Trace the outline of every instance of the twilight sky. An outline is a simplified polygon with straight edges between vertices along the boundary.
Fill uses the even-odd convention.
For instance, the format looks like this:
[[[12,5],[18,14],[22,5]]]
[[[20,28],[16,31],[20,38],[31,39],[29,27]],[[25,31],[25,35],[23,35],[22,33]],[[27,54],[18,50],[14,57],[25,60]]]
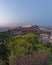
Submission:
[[[26,24],[39,25],[41,25],[46,26],[44,25],[52,26],[52,0],[0,0],[0,26],[13,26],[17,25],[15,26]]]

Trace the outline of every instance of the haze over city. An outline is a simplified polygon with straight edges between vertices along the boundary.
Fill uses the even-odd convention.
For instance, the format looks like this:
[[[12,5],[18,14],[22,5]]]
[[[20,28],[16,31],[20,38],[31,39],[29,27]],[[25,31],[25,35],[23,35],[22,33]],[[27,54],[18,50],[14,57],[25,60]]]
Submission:
[[[51,26],[52,24],[52,0],[0,0],[0,26],[17,26],[25,24],[37,25],[44,26]]]

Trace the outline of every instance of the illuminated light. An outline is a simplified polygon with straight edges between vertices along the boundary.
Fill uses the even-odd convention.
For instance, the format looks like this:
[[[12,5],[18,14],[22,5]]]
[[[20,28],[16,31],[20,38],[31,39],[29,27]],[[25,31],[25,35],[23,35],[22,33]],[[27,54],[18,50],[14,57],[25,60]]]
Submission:
[[[33,26],[29,25],[26,24],[21,27],[24,28],[32,27]]]

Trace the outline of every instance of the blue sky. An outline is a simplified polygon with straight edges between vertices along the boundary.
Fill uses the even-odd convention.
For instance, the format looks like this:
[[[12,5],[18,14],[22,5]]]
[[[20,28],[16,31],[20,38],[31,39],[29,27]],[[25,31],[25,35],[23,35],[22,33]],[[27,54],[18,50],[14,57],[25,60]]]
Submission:
[[[52,0],[0,0],[0,26],[16,26],[26,24],[38,25],[45,26],[45,25],[48,26],[46,25],[51,26],[52,24]]]

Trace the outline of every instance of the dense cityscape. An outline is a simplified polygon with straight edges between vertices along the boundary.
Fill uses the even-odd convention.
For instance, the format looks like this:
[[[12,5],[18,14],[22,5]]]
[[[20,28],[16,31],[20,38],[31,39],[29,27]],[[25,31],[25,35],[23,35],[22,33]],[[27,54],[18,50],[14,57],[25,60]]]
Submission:
[[[49,65],[50,64],[51,65],[52,63],[52,29],[47,27],[47,28],[40,27],[36,25],[32,26],[33,25],[23,25],[23,26],[8,28],[6,28],[2,29],[4,28],[0,29],[3,31],[0,31],[0,65],[19,65],[17,64],[22,65]]]
[[[0,65],[52,65],[52,0],[0,0]]]
[[[46,42],[51,42],[52,44],[52,28],[50,27],[45,27],[41,26],[41,27],[36,25],[32,26],[33,25],[24,24],[26,25],[15,27],[6,27],[0,28],[0,32],[4,32],[10,30],[10,34],[13,35],[20,35],[30,33],[39,33],[40,35],[40,40]]]

